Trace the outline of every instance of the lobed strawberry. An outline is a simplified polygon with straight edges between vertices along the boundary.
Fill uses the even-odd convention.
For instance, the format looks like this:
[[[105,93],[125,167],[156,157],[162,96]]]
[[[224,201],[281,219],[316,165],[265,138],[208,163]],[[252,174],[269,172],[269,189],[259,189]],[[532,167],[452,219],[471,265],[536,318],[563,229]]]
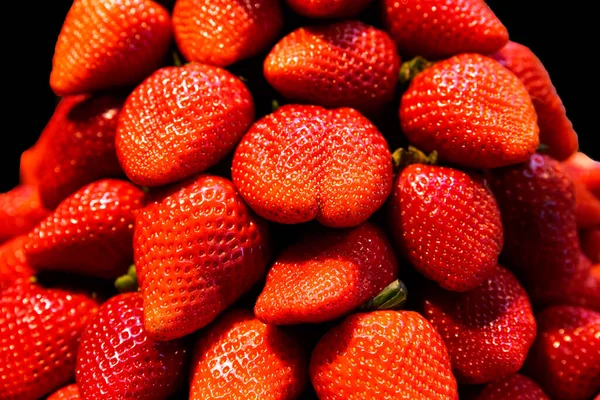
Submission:
[[[0,294],[5,289],[11,286],[13,282],[21,278],[29,278],[33,276],[35,272],[29,264],[25,256],[24,245],[27,239],[27,235],[23,235],[0,244]]]
[[[503,400],[507,399],[516,400],[551,400],[535,382],[529,378],[523,375],[517,373],[494,381],[487,384],[479,395],[475,400]]]
[[[48,211],[43,205],[41,201],[39,191],[36,186],[28,184],[20,184],[8,192],[0,193],[0,243],[27,233],[44,218],[48,215]]]

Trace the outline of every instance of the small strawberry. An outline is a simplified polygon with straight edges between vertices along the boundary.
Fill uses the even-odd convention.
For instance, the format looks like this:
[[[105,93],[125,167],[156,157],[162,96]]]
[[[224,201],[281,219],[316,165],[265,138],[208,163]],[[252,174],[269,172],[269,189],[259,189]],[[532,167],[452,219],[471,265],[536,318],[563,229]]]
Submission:
[[[143,206],[144,194],[142,190],[126,181],[110,179],[97,181],[85,186],[67,198],[44,220],[31,232],[24,246],[27,259],[32,267],[38,270],[59,270],[106,278],[115,278],[126,270],[133,258],[132,240],[135,212]]]
[[[354,17],[361,13],[373,0],[286,0],[287,4],[297,13],[310,18],[347,18]]]
[[[97,91],[119,87],[136,85],[161,65],[168,50],[171,40],[171,23],[168,11],[156,2],[148,0],[74,0],[64,22],[56,44],[50,80],[50,85],[55,93],[60,96]]]
[[[372,112],[392,100],[398,79],[400,60],[393,42],[386,33],[374,27],[358,21],[344,21],[323,26],[303,27],[292,32],[278,42],[267,57],[264,64],[264,74],[266,79],[278,92],[290,99],[331,107],[352,107],[364,112]]]
[[[600,264],[600,227],[594,228],[585,230],[580,232],[580,240],[582,249],[585,254],[593,263]]]
[[[26,184],[20,184],[8,192],[0,193],[0,243],[23,234],[27,233],[32,229],[43,219],[48,215],[49,211],[45,209],[41,202],[38,188],[34,186]]]
[[[27,235],[23,235],[10,240],[0,245],[0,293],[11,285],[16,280],[20,278],[28,278],[34,275],[35,271],[31,267],[27,261],[24,251],[24,244],[27,239]]]
[[[529,354],[526,366],[528,374],[535,379],[549,396],[554,400],[584,400],[592,398],[600,391],[600,313],[581,307],[557,306],[545,309],[537,315],[538,329],[538,336]]]
[[[583,183],[589,191],[593,193],[598,198],[600,198],[600,162],[592,159],[582,152],[577,152],[560,164],[569,172],[573,179]]]
[[[307,382],[305,356],[299,344],[291,337],[274,325],[264,324],[254,317],[249,310],[235,309],[224,314],[201,334],[195,346],[191,370],[191,385],[190,400],[227,399],[295,400],[299,396]]]
[[[258,54],[267,49],[276,39],[283,26],[283,16],[278,0],[177,0],[173,12],[173,26],[176,43],[183,56],[189,61],[205,63],[224,67]]]
[[[60,289],[46,289],[24,280],[18,280],[0,296],[0,399],[36,400],[70,382],[74,376],[76,356],[80,335],[97,308],[97,303],[87,296]]]
[[[138,293],[123,293],[112,298],[102,305],[83,333],[77,356],[76,379],[83,400],[107,399],[122,400],[163,400],[175,391],[183,379],[186,352],[185,343],[181,340],[174,340],[166,342],[159,342],[150,338],[143,325],[142,296]]]
[[[150,336],[158,340],[168,340],[184,336],[205,326],[255,284],[264,275],[270,256],[270,248],[265,224],[248,209],[230,181],[220,177],[208,175],[199,175],[175,185],[152,192],[147,205],[141,212],[136,220],[134,239],[135,263],[144,300],[144,325]]]
[[[81,400],[81,399],[78,387],[76,384],[71,384],[60,389],[47,398],[47,400]]]
[[[255,123],[243,138],[234,155],[232,167],[233,182],[243,198],[256,213],[272,221],[287,224],[297,224],[315,219],[324,225],[338,228],[355,226],[367,220],[385,201],[391,191],[392,175],[391,153],[383,136],[374,125],[357,111],[347,108],[328,110],[315,106],[290,105],[281,107],[276,111]]]
[[[551,400],[535,382],[526,376],[519,374],[515,374],[493,381],[486,385],[476,400]]]
[[[119,120],[116,139],[117,154],[125,172],[132,181],[142,186],[159,186],[178,181],[203,171],[217,163],[231,151],[254,120],[254,105],[252,96],[244,84],[235,76],[223,69],[202,64],[192,63],[181,67],[168,67],[158,70],[133,91],[126,102]]]

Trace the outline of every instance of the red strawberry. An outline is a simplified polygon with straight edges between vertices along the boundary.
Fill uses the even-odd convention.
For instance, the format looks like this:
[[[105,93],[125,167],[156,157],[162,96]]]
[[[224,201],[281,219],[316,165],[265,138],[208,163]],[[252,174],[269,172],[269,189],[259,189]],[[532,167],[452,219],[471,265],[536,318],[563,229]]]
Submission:
[[[538,329],[538,336],[529,354],[527,364],[528,372],[553,400],[583,400],[590,399],[600,391],[600,313],[581,307],[557,306],[548,308],[537,315]]]
[[[60,270],[107,278],[114,278],[126,271],[133,258],[132,240],[135,212],[143,206],[144,194],[142,190],[128,182],[120,180],[106,179],[91,183],[68,197],[44,220],[31,232],[24,246],[27,258],[31,266],[39,270]]]
[[[5,289],[9,287],[13,282],[19,278],[28,278],[34,275],[34,271],[28,263],[24,253],[24,244],[27,239],[27,236],[23,235],[10,240],[0,245],[0,293]]]
[[[384,137],[372,123],[355,110],[347,108],[329,110],[314,106],[291,105],[284,106],[254,124],[239,144],[234,155],[232,169],[233,182],[244,199],[256,213],[277,223],[294,224],[315,220],[325,225],[333,227],[348,227],[355,226],[365,221],[384,203],[390,192],[392,183],[391,155]]]
[[[508,42],[508,33],[505,27],[483,0],[454,0],[450,2],[445,0],[383,0],[383,11],[384,24],[392,37],[397,44],[401,54],[412,57],[418,55],[430,58],[442,58],[456,54],[472,52],[485,54],[495,52]]]
[[[600,263],[600,227],[582,231],[580,234],[580,238],[582,249],[586,256],[594,263]]]
[[[376,311],[369,313],[360,313],[351,315],[327,333],[318,343],[313,351],[310,363],[310,378],[320,400],[346,399],[351,400],[374,399],[383,400],[403,398],[430,400],[458,400],[456,381],[451,372],[450,359],[441,337],[429,323],[419,314],[409,311]]]
[[[87,296],[59,289],[46,289],[30,283],[26,280],[18,280],[0,296],[0,399],[36,400],[70,382],[74,375],[77,349],[80,335],[91,316],[96,311],[97,303]]]
[[[256,316],[263,322],[281,325],[286,324],[317,323],[336,319],[349,313],[371,299],[398,277],[398,265],[393,251],[383,231],[368,222],[350,230],[326,230],[309,236],[302,241],[284,251],[279,257],[268,273],[266,284],[256,303],[255,310]]]
[[[600,162],[594,160],[583,153],[577,152],[570,157],[561,164],[569,173],[573,178],[573,179],[583,183],[589,191],[590,191],[598,198],[600,198]]]
[[[186,335],[204,327],[260,279],[265,272],[270,253],[266,227],[246,206],[230,181],[220,177],[208,175],[201,175],[152,193],[148,203],[136,220],[134,240],[135,262],[144,299],[144,324],[150,336],[159,340],[168,340]]]
[[[37,146],[33,145],[31,148],[27,149],[21,154],[20,161],[19,173],[20,177],[20,183],[23,185],[28,185],[35,186],[39,185],[41,172],[39,168],[39,159],[36,155],[35,151]]]
[[[596,227],[600,226],[600,197],[596,197],[592,192],[588,190],[584,183],[578,180],[573,180],[575,195],[575,214],[578,228],[583,229]]]
[[[60,96],[97,91],[118,87],[136,85],[161,65],[169,48],[171,37],[171,23],[168,11],[156,2],[148,0],[74,0],[64,22],[56,44],[50,81],[50,85],[55,93]]]
[[[536,324],[530,302],[527,294],[514,275],[508,270],[502,267],[496,267],[494,275],[485,281],[478,287],[466,293],[452,293],[432,286],[424,295],[424,315],[442,336],[451,357],[454,375],[460,383],[479,384],[502,378],[518,371],[522,366],[536,335]]]
[[[173,25],[176,42],[180,51],[187,60],[221,66],[227,66],[260,53],[267,49],[276,39],[283,26],[283,15],[278,0],[177,0],[173,12]]]
[[[297,342],[278,327],[262,323],[247,310],[235,309],[224,314],[200,336],[195,346],[190,378],[191,382],[190,400],[225,399],[292,400],[298,398],[307,382],[305,355]]]
[[[573,129],[572,125],[566,114],[565,108],[552,82],[549,74],[540,60],[528,47],[514,42],[510,41],[492,56],[517,76],[525,85],[530,95],[537,114],[540,138],[540,142],[549,147],[546,153],[559,160],[564,160],[576,152],[579,146],[577,133]]]
[[[118,125],[116,143],[118,157],[128,177],[137,184],[145,186],[158,186],[178,181],[205,170],[217,163],[231,151],[254,120],[254,104],[251,94],[242,82],[224,69],[195,63],[179,67],[167,67],[157,71],[134,90],[125,103]]]
[[[140,293],[126,293],[115,296],[103,304],[81,336],[81,342],[77,356],[76,379],[83,400],[108,399],[131,400],[163,400],[173,393],[183,380],[184,366],[186,359],[185,343],[181,340],[159,342],[150,338],[143,325],[142,299]]]
[[[297,13],[312,18],[347,18],[354,17],[361,13],[371,2],[373,0],[286,0],[287,4]]]
[[[374,27],[358,21],[344,21],[323,26],[299,28],[286,36],[278,42],[267,57],[264,64],[264,73],[267,80],[278,92],[290,99],[331,107],[352,107],[365,112],[373,111],[392,100],[398,79],[400,60],[393,42],[386,33]]]
[[[478,400],[551,400],[535,382],[526,376],[519,374],[514,374],[487,384],[477,399]]]
[[[20,235],[28,233],[40,221],[47,216],[49,212],[45,209],[41,203],[38,188],[34,186],[26,184],[22,184],[5,193],[0,193],[0,243]]]
[[[561,163],[562,168],[568,173],[574,184],[576,208],[575,210],[578,228],[583,229],[596,227],[600,226],[600,163],[593,160],[582,153],[576,153]]]
[[[60,389],[47,398],[47,400],[81,400],[81,399],[78,387],[76,384],[71,384]]]
[[[426,152],[437,150],[441,158],[463,166],[479,168],[493,168],[526,161],[538,148],[539,142],[537,119],[533,105],[525,87],[519,79],[495,60],[478,54],[462,54],[434,64],[415,76],[401,100],[400,113],[401,126],[409,141]]]

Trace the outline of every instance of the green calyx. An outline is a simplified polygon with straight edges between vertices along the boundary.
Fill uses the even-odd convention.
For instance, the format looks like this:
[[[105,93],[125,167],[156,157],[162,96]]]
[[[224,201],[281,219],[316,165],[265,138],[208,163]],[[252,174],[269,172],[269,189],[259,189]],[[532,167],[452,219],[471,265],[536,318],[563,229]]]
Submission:
[[[404,283],[400,280],[396,280],[385,288],[376,296],[371,300],[364,304],[361,308],[362,311],[391,310],[397,310],[402,308],[406,302],[407,298],[407,289]]]
[[[173,49],[171,53],[172,55],[173,65],[176,67],[180,67],[184,65],[183,58],[177,49]]]
[[[546,145],[547,144],[540,143],[538,149],[537,147],[537,152],[540,153],[545,154],[549,150],[550,146]]]
[[[402,84],[408,84],[413,79],[421,72],[433,65],[433,63],[420,56],[414,58],[401,64],[399,76],[399,82]]]
[[[411,164],[421,164],[434,165],[438,163],[438,154],[436,150],[427,155],[425,153],[413,146],[408,146],[407,150],[403,148],[396,149],[392,155],[393,166],[399,170]]]
[[[138,290],[138,285],[136,273],[136,268],[134,264],[129,267],[127,274],[123,275],[116,279],[114,284],[116,289],[120,293],[134,292]]]

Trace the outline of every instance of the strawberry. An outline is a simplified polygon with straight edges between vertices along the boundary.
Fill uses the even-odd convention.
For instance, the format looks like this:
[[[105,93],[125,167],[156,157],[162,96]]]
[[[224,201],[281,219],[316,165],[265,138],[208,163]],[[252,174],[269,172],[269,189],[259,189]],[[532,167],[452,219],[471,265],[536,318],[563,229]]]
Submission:
[[[600,391],[600,313],[582,307],[562,306],[558,306],[545,309],[537,315],[538,329],[538,335],[528,357],[527,364],[527,371],[553,400],[583,400],[590,399]]]
[[[600,198],[600,162],[592,159],[584,153],[577,152],[562,163],[563,168],[567,170],[574,180],[581,182],[585,185],[587,189],[591,192],[598,198]]]
[[[596,227],[600,226],[600,197],[596,197],[592,192],[588,190],[584,183],[578,180],[573,180],[575,195],[575,215],[578,228],[583,229]]]
[[[287,4],[297,13],[310,18],[349,18],[354,17],[361,13],[373,0],[286,0]]]
[[[294,224],[315,220],[324,225],[338,228],[355,226],[367,220],[385,201],[391,191],[392,179],[391,153],[383,136],[374,125],[357,111],[347,108],[328,110],[315,106],[290,105],[281,107],[273,113],[256,122],[242,139],[235,152],[232,165],[232,177],[237,190],[252,209],[261,216],[278,223]]]
[[[173,12],[173,26],[176,43],[183,56],[190,61],[205,63],[224,67],[258,54],[267,49],[276,39],[283,26],[283,16],[278,0],[177,0]]]
[[[106,278],[114,278],[123,273],[131,262],[133,257],[132,241],[135,212],[143,206],[144,195],[143,191],[125,180],[105,179],[86,185],[63,201],[55,210],[32,231],[24,245],[26,256],[31,266],[39,270],[59,270]]]
[[[0,243],[20,235],[28,233],[32,229],[44,218],[48,215],[49,211],[45,209],[41,202],[38,188],[28,184],[20,184],[8,192],[0,193]]]
[[[352,107],[364,112],[373,112],[392,100],[397,82],[400,62],[394,43],[386,33],[374,27],[358,21],[344,21],[323,26],[305,27],[293,31],[278,42],[268,55],[264,63],[264,75],[268,82],[285,97],[295,100],[331,107]]]
[[[600,227],[594,228],[585,230],[580,232],[580,240],[583,251],[588,258],[594,263],[600,264]]]
[[[325,230],[309,236],[302,241],[285,250],[278,258],[267,275],[266,284],[256,303],[255,314],[262,322],[282,325],[286,324],[317,323],[336,319],[349,313],[371,299],[398,277],[398,267],[396,258],[390,244],[382,231],[370,223],[365,223],[355,228],[347,230]]]
[[[36,400],[70,382],[74,375],[77,350],[80,336],[85,326],[97,308],[97,302],[84,295],[60,289],[46,289],[24,280],[18,280],[0,296],[0,399]]]
[[[47,400],[81,400],[81,399],[78,387],[76,384],[71,384],[60,389],[47,398]]]
[[[566,171],[572,180],[574,185],[576,207],[575,211],[578,228],[583,229],[592,228],[600,226],[600,163],[591,159],[583,153],[576,153],[561,163],[561,167]]]
[[[508,42],[508,32],[506,28],[487,5],[484,0],[455,0],[451,2],[444,0],[384,0],[382,5],[383,11],[383,22],[392,37],[397,44],[401,54],[412,57],[418,55],[430,58],[442,58],[462,53],[493,53],[501,48]]]
[[[559,160],[566,159],[576,152],[579,146],[577,134],[566,114],[565,108],[552,82],[549,74],[541,61],[528,47],[515,42],[510,41],[492,56],[512,72],[524,83],[530,95],[537,114],[540,138],[540,142],[547,146],[547,154]]]
[[[487,384],[477,398],[477,400],[504,400],[508,399],[513,400],[551,400],[535,382],[526,376],[519,374],[515,374],[496,380]]]
[[[40,182],[40,178],[41,172],[39,168],[39,159],[36,155],[36,151],[37,146],[33,145],[32,147],[25,150],[21,155],[20,160],[19,173],[20,183],[23,185],[37,186]]]
[[[185,343],[181,340],[174,340],[166,342],[159,342],[150,338],[143,325],[143,301],[140,293],[123,293],[112,298],[102,305],[82,334],[80,347],[77,355],[76,378],[82,400],[103,399],[136,400],[163,400],[175,391],[183,379],[186,352]]]
[[[368,313],[359,313],[350,315],[326,334],[317,344],[311,356],[309,371],[311,381],[320,400],[346,399],[351,400],[373,399],[384,400],[401,398],[431,400],[458,400],[456,381],[451,372],[450,359],[441,337],[429,322],[420,315],[411,311],[375,311]]]
[[[13,282],[19,278],[28,278],[34,275],[34,271],[29,264],[25,256],[24,249],[24,244],[27,239],[27,235],[23,235],[10,240],[0,245],[0,293],[5,289],[9,287]]]
[[[250,311],[239,309],[234,309],[225,313],[201,334],[195,345],[190,374],[191,385],[190,400],[217,399],[215,398],[231,399],[292,400],[298,398],[307,382],[306,361],[303,351],[295,340],[279,328],[273,325],[264,324],[254,317]]]
[[[522,366],[536,335],[536,324],[530,302],[527,294],[515,276],[506,268],[497,266],[493,275],[478,287],[466,293],[452,293],[432,286],[424,295],[424,315],[442,336],[451,358],[454,375],[460,383],[479,384],[502,378],[518,371]]]
[[[119,87],[136,85],[161,65],[168,51],[171,40],[171,23],[168,11],[156,2],[148,0],[74,0],[65,20],[56,43],[50,78],[50,87],[59,96],[97,91]]]
[[[245,85],[236,77],[223,69],[202,64],[193,63],[180,67],[168,67],[158,70],[133,91],[126,101],[118,124],[116,140],[117,154],[125,172],[132,181],[142,186],[159,186],[179,181],[215,165],[231,151],[254,120],[254,105],[252,97]]]
[[[270,259],[270,251],[266,227],[246,206],[230,181],[224,178],[210,175],[199,175],[175,185],[152,192],[147,205],[141,212],[136,220],[134,239],[135,262],[144,300],[144,325],[150,336],[158,340],[169,340],[189,334],[205,326],[255,284],[265,273],[267,263]]]

